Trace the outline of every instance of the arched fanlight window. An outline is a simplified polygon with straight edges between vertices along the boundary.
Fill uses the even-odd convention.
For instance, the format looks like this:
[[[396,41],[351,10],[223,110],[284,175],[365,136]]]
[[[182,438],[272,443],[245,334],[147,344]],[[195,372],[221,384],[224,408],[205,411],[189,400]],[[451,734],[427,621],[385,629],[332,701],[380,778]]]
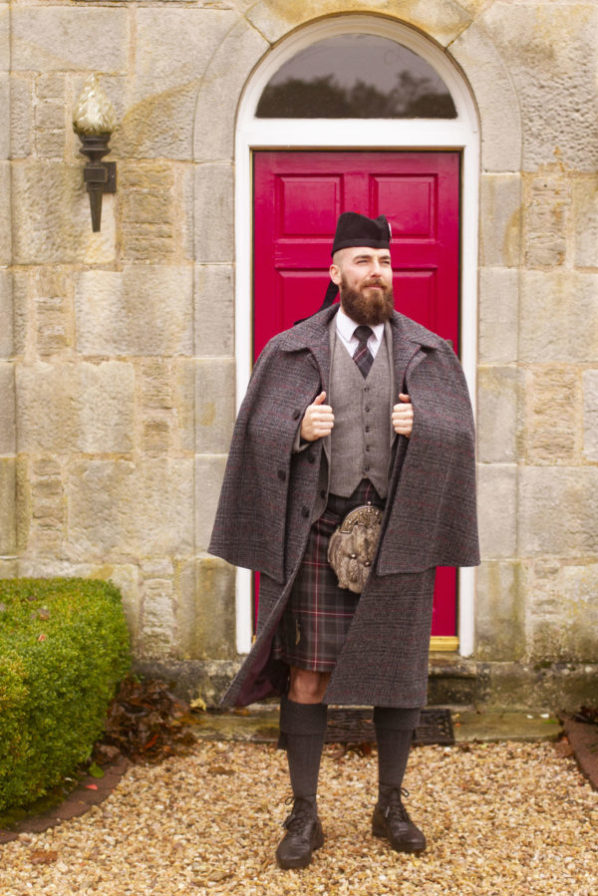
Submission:
[[[446,84],[430,64],[416,53],[394,40],[371,34],[343,34],[319,41],[299,52],[279,68],[270,79],[261,96],[256,111],[256,118],[329,118],[452,119],[457,117],[455,105]]]

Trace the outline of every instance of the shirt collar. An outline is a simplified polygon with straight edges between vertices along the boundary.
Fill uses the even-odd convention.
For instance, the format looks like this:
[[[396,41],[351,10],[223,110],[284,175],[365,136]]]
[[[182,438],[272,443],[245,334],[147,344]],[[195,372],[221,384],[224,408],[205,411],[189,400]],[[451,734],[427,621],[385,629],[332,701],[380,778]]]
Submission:
[[[336,316],[336,322],[337,330],[346,342],[349,343],[353,337],[354,330],[358,325],[346,314],[341,305]],[[384,322],[376,325],[370,325],[377,342],[381,341],[384,331]]]

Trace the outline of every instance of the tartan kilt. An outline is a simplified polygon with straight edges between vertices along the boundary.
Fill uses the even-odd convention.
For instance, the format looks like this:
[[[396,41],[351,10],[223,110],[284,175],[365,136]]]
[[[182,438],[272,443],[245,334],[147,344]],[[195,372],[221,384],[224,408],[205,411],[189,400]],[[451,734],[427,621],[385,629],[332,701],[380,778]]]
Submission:
[[[337,577],[328,562],[327,555],[330,537],[346,515],[357,506],[369,503],[382,508],[384,503],[368,480],[363,480],[350,498],[330,495],[326,510],[312,525],[303,559],[295,579],[288,602],[273,639],[272,650],[273,657],[295,667],[311,671],[326,672],[332,671],[345,642],[360,595],[339,587]]]

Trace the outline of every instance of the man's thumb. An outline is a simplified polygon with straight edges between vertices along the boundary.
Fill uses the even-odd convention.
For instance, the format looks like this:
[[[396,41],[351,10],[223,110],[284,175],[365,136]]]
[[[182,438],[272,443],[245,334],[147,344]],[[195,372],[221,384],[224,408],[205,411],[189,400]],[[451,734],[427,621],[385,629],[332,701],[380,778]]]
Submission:
[[[326,392],[322,391],[315,399],[313,403],[313,404],[320,405],[325,401],[326,397]]]

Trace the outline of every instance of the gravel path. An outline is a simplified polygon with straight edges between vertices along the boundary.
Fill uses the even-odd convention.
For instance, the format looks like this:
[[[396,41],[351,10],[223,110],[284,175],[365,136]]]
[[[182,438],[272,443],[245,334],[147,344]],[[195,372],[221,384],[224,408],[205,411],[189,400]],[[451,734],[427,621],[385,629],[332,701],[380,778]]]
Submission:
[[[0,849],[0,896],[92,896],[174,896],[178,894],[235,894],[239,896],[286,896],[297,893],[318,896],[395,896],[596,896],[598,892],[598,797],[570,759],[560,757],[551,743],[508,743],[416,748],[412,751],[406,783],[411,792],[407,808],[428,837],[429,849],[420,857],[399,856],[371,835],[369,823],[376,793],[376,758],[327,746],[321,772],[320,811],[327,841],[307,871],[281,872],[274,863],[288,792],[285,755],[269,745],[200,742],[188,757],[175,757],[156,767],[132,767],[108,799],[83,816],[40,834],[25,834]]]

